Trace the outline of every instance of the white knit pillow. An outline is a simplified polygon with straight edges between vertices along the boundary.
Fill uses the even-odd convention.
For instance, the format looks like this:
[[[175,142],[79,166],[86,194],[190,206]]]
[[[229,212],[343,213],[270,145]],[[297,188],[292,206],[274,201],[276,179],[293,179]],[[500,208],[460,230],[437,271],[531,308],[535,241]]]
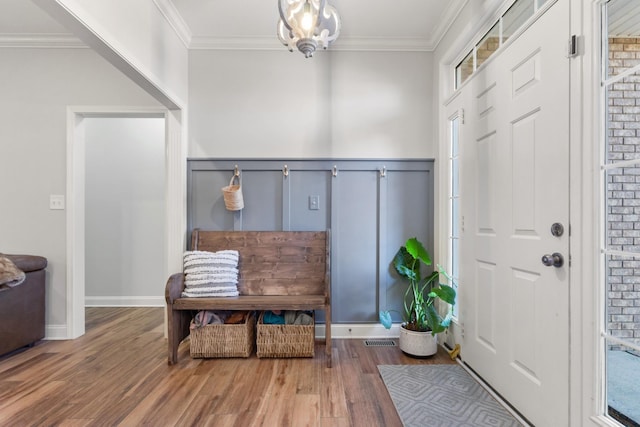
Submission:
[[[238,296],[239,294],[237,287],[238,279],[238,270],[237,268],[239,257],[238,251],[230,250],[223,250],[218,252],[196,251],[188,251],[184,253],[184,258],[185,288],[181,297],[219,297]]]

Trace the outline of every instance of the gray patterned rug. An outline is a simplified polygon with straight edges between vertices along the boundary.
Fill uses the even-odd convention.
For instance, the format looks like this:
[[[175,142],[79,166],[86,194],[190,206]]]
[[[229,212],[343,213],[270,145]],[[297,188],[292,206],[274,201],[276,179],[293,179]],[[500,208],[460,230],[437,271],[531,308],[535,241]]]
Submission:
[[[484,426],[499,427],[513,426],[518,427],[523,426],[459,365],[380,365],[378,368],[398,413],[405,427],[445,427],[462,426],[475,427]]]

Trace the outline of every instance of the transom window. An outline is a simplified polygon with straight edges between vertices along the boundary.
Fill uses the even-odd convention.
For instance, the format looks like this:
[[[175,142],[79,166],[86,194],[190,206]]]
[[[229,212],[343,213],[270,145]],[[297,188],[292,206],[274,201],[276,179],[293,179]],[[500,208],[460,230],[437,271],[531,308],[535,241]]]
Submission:
[[[499,18],[455,67],[455,89],[457,89],[495,52],[525,24],[549,0],[516,0]]]

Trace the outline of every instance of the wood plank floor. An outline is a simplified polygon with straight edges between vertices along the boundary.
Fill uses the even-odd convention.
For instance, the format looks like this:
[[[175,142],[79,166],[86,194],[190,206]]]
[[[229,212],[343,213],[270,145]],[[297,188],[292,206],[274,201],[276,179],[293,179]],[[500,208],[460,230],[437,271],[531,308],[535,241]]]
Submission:
[[[377,369],[378,364],[410,364],[453,363],[444,349],[429,359],[415,359],[404,356],[397,347],[365,347],[362,340],[334,340],[333,368],[326,368],[323,343],[316,343],[316,358],[286,359],[259,359],[254,355],[247,359],[190,359],[188,339],[180,345],[178,365],[167,365],[166,342],[163,336],[163,310],[159,308],[87,308],[86,334],[79,339],[66,341],[43,341],[31,348],[0,358],[0,426],[242,426],[280,427],[285,426],[368,426],[402,426]]]

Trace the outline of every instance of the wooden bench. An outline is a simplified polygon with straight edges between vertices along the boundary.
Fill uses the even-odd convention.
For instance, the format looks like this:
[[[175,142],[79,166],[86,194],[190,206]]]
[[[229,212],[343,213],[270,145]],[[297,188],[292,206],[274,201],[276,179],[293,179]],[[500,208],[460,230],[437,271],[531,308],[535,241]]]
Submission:
[[[171,276],[166,285],[165,297],[167,304],[168,336],[168,363],[177,363],[179,343],[189,335],[189,325],[194,311],[207,310],[325,310],[325,346],[327,366],[331,368],[330,251],[330,231],[205,231],[196,229],[192,232],[191,249],[213,252],[226,249],[236,250],[240,253],[238,288],[241,296],[233,297],[199,298],[182,298],[181,294],[184,288],[184,273],[178,273]]]

